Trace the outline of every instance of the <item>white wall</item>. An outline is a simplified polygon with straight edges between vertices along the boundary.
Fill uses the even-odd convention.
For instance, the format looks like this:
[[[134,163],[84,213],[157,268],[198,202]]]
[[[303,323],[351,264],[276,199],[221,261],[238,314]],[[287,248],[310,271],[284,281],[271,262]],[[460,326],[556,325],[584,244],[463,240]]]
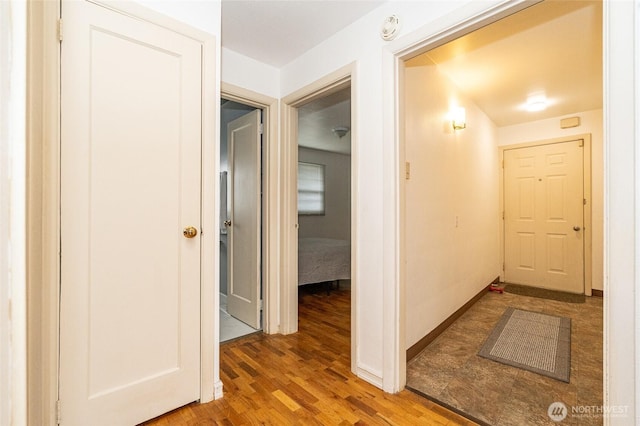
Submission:
[[[592,145],[592,238],[592,289],[603,290],[603,241],[604,223],[603,219],[604,199],[603,144],[603,111],[599,109],[571,114],[564,116],[498,128],[498,145],[503,146],[527,142],[532,142],[574,135],[590,133]],[[560,119],[568,117],[576,117],[580,117],[581,124],[577,127],[565,129],[560,129]]]
[[[317,237],[350,240],[351,236],[350,223],[351,218],[350,205],[350,179],[351,175],[350,166],[351,156],[347,155],[300,147],[298,157],[299,161],[325,165],[325,215],[298,215],[299,226],[298,233],[299,237]]]
[[[405,233],[406,273],[405,288],[406,348],[410,347],[431,331],[500,275],[499,212],[499,167],[496,126],[474,103],[465,98],[456,86],[433,65],[405,68],[404,106],[405,114],[405,160],[410,163],[411,178],[405,181],[406,196],[405,207]],[[448,114],[453,104],[466,108],[467,129],[453,131]]]
[[[387,124],[383,118],[384,104],[384,79],[391,77],[383,74],[383,57],[387,44],[379,36],[381,24],[388,15],[397,14],[403,21],[400,37],[422,26],[431,24],[467,2],[439,1],[435,2],[387,2],[290,63],[281,70],[281,95],[286,96],[347,65],[354,63],[355,75],[352,82],[354,113],[352,117],[352,128],[358,140],[353,143],[354,168],[357,172],[356,203],[358,210],[351,212],[358,225],[356,232],[356,260],[352,270],[357,278],[356,330],[352,330],[356,340],[355,364],[359,376],[389,391],[398,390],[396,378],[397,371],[395,335],[392,330],[397,321],[394,305],[397,301],[393,294],[398,285],[394,230],[396,229],[395,200],[392,191],[395,175],[395,160],[392,140],[383,138]],[[478,10],[488,6],[488,2],[474,5]],[[454,18],[448,17],[441,25],[446,25]]]
[[[222,52],[222,73],[221,77],[223,82],[247,89],[276,99],[280,98],[280,70],[269,65],[262,63],[233,51],[223,47]]]

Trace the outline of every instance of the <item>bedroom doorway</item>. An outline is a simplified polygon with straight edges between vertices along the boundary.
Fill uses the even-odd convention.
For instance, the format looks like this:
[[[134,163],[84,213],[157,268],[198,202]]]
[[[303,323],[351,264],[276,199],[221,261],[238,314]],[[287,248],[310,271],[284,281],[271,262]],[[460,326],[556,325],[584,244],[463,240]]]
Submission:
[[[351,250],[351,87],[348,85],[338,90],[324,95],[298,107],[297,170],[298,273],[298,303],[314,303],[313,299],[320,298],[330,306],[335,305],[336,316],[331,323],[337,332],[348,332],[350,328]],[[299,330],[305,332],[300,317]]]
[[[220,291],[220,341],[224,342],[262,330],[262,171],[262,110],[252,106],[221,98],[220,155]]]

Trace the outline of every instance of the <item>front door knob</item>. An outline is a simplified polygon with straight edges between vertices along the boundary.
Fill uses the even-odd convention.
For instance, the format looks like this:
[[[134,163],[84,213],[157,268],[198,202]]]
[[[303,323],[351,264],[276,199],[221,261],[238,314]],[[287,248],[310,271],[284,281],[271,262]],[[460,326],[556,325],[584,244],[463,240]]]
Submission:
[[[183,234],[185,238],[194,238],[197,234],[198,232],[196,228],[191,226],[190,226],[183,229]]]
[[[581,229],[581,227],[579,226],[573,226],[573,230],[576,231],[580,231]]]

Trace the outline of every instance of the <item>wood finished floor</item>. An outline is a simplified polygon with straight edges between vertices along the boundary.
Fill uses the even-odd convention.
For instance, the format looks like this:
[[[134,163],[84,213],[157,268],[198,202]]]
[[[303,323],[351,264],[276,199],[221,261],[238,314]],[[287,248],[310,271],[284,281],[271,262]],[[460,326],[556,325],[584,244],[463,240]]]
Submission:
[[[299,308],[299,332],[289,336],[257,334],[221,345],[221,376],[224,386],[224,398],[205,404],[192,404],[145,423],[149,426],[182,425],[240,425],[255,424],[278,425],[337,425],[360,424],[385,425],[472,425],[473,423],[415,394],[405,390],[397,394],[387,394],[353,375],[350,370],[350,290],[332,291],[329,296],[321,289],[302,292]]]

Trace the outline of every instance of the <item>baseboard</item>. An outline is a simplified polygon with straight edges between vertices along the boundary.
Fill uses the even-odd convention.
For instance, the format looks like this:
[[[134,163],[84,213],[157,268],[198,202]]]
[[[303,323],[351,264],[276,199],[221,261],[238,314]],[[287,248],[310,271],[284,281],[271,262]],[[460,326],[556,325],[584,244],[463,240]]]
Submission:
[[[381,375],[375,373],[370,369],[366,367],[361,366],[357,366],[356,371],[356,375],[361,379],[381,389],[383,388],[383,381]]]
[[[478,293],[433,330],[409,348],[406,350],[406,358],[407,362],[417,355],[451,325],[456,320],[461,316],[483,296],[486,294],[491,284],[498,283],[500,278],[498,277],[485,287]]]
[[[221,380],[218,380],[214,385],[214,398],[215,400],[219,399],[223,397],[223,384]]]
[[[603,290],[593,289],[592,290],[592,296],[599,297],[603,297],[604,293],[603,294]]]

